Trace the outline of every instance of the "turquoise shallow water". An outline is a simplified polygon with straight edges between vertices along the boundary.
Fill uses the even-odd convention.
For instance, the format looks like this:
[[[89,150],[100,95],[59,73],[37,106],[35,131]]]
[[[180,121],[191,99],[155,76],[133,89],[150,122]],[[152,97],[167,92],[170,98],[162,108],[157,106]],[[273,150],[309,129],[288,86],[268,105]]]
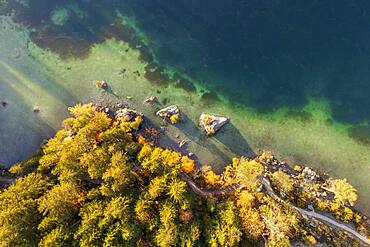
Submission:
[[[370,41],[369,21],[370,5],[365,1],[338,2],[257,1],[218,1],[112,0],[101,2],[92,1],[42,0],[29,0],[27,5],[15,0],[0,4],[0,14],[13,14],[16,21],[29,27],[31,40],[41,47],[57,53],[65,60],[72,58],[87,58],[93,45],[112,38],[129,42],[130,46],[141,50],[141,59],[151,64],[155,71],[145,75],[154,82],[164,87],[175,84],[193,94],[202,96],[203,107],[217,105],[219,111],[231,114],[228,110],[234,110],[233,120],[238,123],[247,142],[256,147],[270,148],[292,161],[317,163],[326,171],[331,172],[331,166],[343,166],[342,170],[335,168],[333,174],[343,176],[349,173],[355,183],[357,162],[362,166],[361,171],[367,171],[369,152],[365,151],[370,142],[370,128],[368,124],[370,116]],[[169,80],[158,64],[167,66],[172,72],[179,71],[187,75],[189,79]],[[343,134],[361,144],[362,156],[354,157],[354,163],[344,167],[343,163],[350,161],[354,150],[351,140],[343,138]],[[172,96],[175,101],[183,97],[182,93],[174,92]],[[358,186],[364,186],[366,174],[362,174]],[[117,22],[117,15],[123,17],[127,25],[121,25],[121,19]],[[338,137],[326,132],[333,131],[337,127]],[[57,95],[61,88],[55,87],[53,92]],[[166,97],[162,103],[166,104],[171,97]],[[346,140],[342,144],[335,140]],[[314,150],[311,154],[304,150]],[[325,101],[325,107],[319,106]],[[245,108],[250,110],[247,115]]]

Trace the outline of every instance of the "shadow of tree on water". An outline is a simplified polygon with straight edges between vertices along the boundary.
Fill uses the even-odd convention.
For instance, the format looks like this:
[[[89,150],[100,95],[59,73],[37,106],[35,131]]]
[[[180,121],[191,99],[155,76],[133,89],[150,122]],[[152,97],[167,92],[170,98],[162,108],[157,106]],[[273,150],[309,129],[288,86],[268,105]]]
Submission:
[[[24,71],[20,71],[14,68],[10,65],[4,62],[0,61],[0,70],[2,66],[3,68],[13,78],[12,83],[17,83],[23,86],[25,90],[32,87],[37,87],[47,92],[47,94],[51,95],[59,100],[65,104],[70,104],[78,100],[61,84],[61,82],[50,78],[48,75],[36,75],[40,72],[34,70],[32,71],[27,71],[27,75]],[[46,64],[39,61],[33,59],[32,62],[35,66],[32,68],[44,68],[48,69],[51,67]]]
[[[41,116],[42,112],[36,114],[33,110],[33,107],[20,93],[15,90],[3,80],[0,77],[0,100],[7,102],[6,106],[0,106],[0,117],[1,121],[0,130],[0,164],[5,167],[8,167],[17,162],[24,160],[37,151],[44,140],[51,137],[55,132],[54,128],[44,121]]]

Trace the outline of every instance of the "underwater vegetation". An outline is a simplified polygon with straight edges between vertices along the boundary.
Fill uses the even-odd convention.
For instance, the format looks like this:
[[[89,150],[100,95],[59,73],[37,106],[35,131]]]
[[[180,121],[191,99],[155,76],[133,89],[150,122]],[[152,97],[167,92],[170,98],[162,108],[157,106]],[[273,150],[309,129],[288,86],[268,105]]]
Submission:
[[[120,7],[119,1],[108,1],[104,2],[104,8],[100,4],[87,1],[72,1],[59,0],[55,1],[37,0],[28,1],[27,5],[23,4],[19,1],[10,0],[3,3],[0,9],[0,14],[7,15],[12,14],[16,21],[25,25],[31,30],[30,35],[31,40],[39,46],[43,48],[49,49],[58,54],[64,59],[72,57],[79,58],[85,57],[89,52],[92,45],[101,43],[108,39],[113,38],[127,42],[133,48],[141,50],[141,58],[150,61],[152,58],[145,44],[139,38],[131,27],[123,24],[122,20],[115,10]]]

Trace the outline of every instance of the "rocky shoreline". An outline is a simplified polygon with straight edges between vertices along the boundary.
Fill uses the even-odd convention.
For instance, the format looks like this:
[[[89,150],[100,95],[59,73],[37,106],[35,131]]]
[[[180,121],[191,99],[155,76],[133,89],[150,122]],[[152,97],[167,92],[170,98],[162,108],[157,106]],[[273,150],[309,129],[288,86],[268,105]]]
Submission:
[[[104,115],[109,117],[106,121],[117,121],[111,126],[120,126],[129,132],[133,142],[143,146],[141,152],[154,157],[157,153],[151,148],[157,148],[158,152],[171,152],[183,162],[181,176],[188,184],[195,194],[204,197],[221,197],[231,194],[238,196],[243,193],[256,198],[262,204],[272,202],[264,201],[274,199],[279,204],[282,211],[286,207],[295,210],[298,215],[292,214],[302,222],[302,235],[304,240],[314,245],[317,240],[332,241],[344,241],[348,243],[354,243],[347,236],[333,230],[329,224],[349,233],[366,244],[370,243],[367,236],[370,223],[367,217],[353,207],[354,203],[357,199],[356,191],[346,180],[335,179],[325,174],[321,174],[310,167],[299,166],[291,167],[285,162],[281,162],[270,152],[266,151],[253,157],[239,157],[233,158],[232,164],[228,165],[221,174],[217,174],[211,169],[201,169],[198,162],[198,168],[194,168],[194,160],[189,153],[181,154],[180,146],[174,146],[171,150],[157,146],[157,140],[161,134],[165,138],[167,133],[163,133],[148,121],[145,115],[123,102],[109,102],[105,101],[92,104],[82,105],[71,108],[71,113],[77,117],[84,112],[94,111]],[[34,169],[40,164],[36,154],[35,158],[14,165],[9,171],[3,170],[0,179],[0,184],[3,189],[14,183],[18,177],[14,177],[16,173],[20,175]],[[179,107],[171,106],[158,111],[167,114],[180,114]],[[86,181],[91,182],[96,185],[101,185],[102,181],[87,177]],[[98,133],[93,140],[99,143],[104,141]],[[144,167],[133,167],[134,172],[145,171]],[[258,204],[252,204],[252,210],[257,210]],[[163,116],[170,118],[172,116],[156,114],[163,120]],[[160,127],[165,127],[168,121],[162,121],[163,125]],[[269,199],[265,197],[266,192],[270,196]],[[69,128],[66,121],[65,130]],[[165,162],[171,162],[169,157]],[[147,147],[149,152],[144,151]]]
[[[92,84],[96,87],[99,93],[92,101],[98,109],[107,113],[113,117],[119,115],[132,119],[134,115],[139,115],[144,116],[149,124],[146,128],[151,129],[156,128],[159,134],[156,141],[162,146],[168,147],[181,152],[186,153],[196,159],[198,158],[196,148],[204,144],[198,144],[196,139],[190,141],[189,134],[184,135],[180,132],[187,133],[188,126],[192,125],[191,135],[198,133],[200,139],[213,136],[223,129],[230,119],[224,116],[203,113],[199,115],[198,123],[195,125],[185,114],[178,105],[162,105],[158,100],[156,96],[149,96],[145,98],[141,104],[134,98],[130,96],[122,97],[115,95],[109,90],[110,86],[106,80],[94,80]],[[188,146],[196,145],[189,149]],[[224,159],[225,164],[228,161]],[[142,111],[146,112],[145,116]]]

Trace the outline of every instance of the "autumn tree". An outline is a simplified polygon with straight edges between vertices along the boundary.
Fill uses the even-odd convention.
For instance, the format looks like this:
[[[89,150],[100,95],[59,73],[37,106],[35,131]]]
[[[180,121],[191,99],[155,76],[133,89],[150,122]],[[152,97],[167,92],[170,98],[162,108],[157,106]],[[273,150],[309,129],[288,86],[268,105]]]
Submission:
[[[0,193],[0,246],[26,246],[35,245],[39,242],[41,233],[37,227],[42,220],[42,215],[38,210],[38,198],[44,194],[51,185],[47,178],[38,173],[32,173],[18,180],[16,184],[9,186],[4,192]]]
[[[257,176],[261,176],[264,172],[264,168],[263,167],[258,161],[248,159],[243,157],[240,158],[233,158],[232,163],[232,165],[231,165],[234,170],[236,181],[242,184],[248,189],[253,191],[258,189],[257,188],[259,187],[260,183]]]
[[[209,245],[213,247],[220,246],[237,246],[241,239],[242,234],[240,230],[239,224],[239,220],[236,208],[233,201],[229,200],[222,203],[217,207],[217,216],[213,219],[208,241]]]
[[[174,246],[178,242],[178,238],[179,230],[176,224],[176,219],[178,215],[178,212],[174,206],[169,203],[165,203],[159,213],[160,215],[160,224],[159,228],[155,237],[155,241],[159,247]]]
[[[347,203],[352,206],[357,199],[358,197],[356,193],[356,189],[354,189],[352,185],[351,185],[344,179],[333,179],[328,181],[328,186],[323,188],[329,191],[334,193],[335,199],[339,204],[344,205]]]
[[[249,191],[243,191],[237,195],[237,199],[236,204],[238,209],[238,213],[240,218],[240,222],[242,230],[246,233],[248,237],[254,240],[258,240],[262,236],[265,226],[261,216],[258,210],[255,206],[255,198]]]
[[[272,173],[270,177],[274,185],[275,184],[277,186],[280,192],[281,193],[285,194],[289,194],[293,191],[294,187],[294,180],[287,174],[280,170],[276,171],[277,172]]]
[[[264,196],[265,204],[259,207],[260,214],[267,229],[269,234],[266,246],[290,246],[290,239],[294,234],[298,228],[299,219],[294,212],[284,206],[279,204],[268,196]]]

